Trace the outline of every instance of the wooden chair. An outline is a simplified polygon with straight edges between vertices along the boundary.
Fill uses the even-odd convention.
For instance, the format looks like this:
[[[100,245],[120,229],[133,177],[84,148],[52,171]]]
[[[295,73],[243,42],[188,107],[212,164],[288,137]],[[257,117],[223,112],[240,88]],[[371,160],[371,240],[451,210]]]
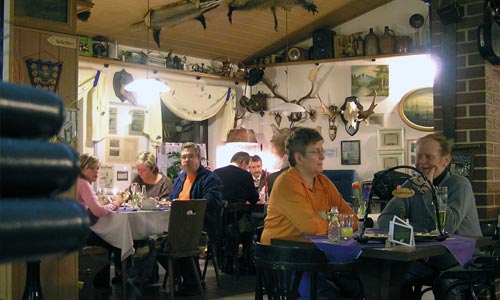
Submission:
[[[90,299],[96,299],[96,295],[93,283],[94,278],[98,272],[104,268],[108,264],[109,260],[108,255],[109,257],[108,251],[106,248],[98,246],[86,246],[79,250],[78,257],[78,275],[79,281],[83,282],[83,287],[79,291],[79,300]]]
[[[314,251],[310,249],[302,249],[290,247],[267,245],[256,243],[255,246],[256,282],[256,289],[255,300],[262,300],[264,292],[268,295],[268,299],[272,300],[277,299],[297,299],[300,281],[304,272],[310,272],[311,284],[309,299],[313,300],[317,299],[317,281],[318,273],[326,270],[328,266],[327,260],[325,256],[320,250]]]
[[[229,229],[229,226],[234,226],[238,227],[238,221],[246,211],[246,203],[242,202],[229,203],[228,201],[224,201],[223,218],[223,226],[224,230]],[[238,241],[236,245],[230,249],[224,249],[224,251],[229,250],[233,258],[233,264],[236,275],[236,279],[239,279],[239,264],[238,260],[239,252],[239,236],[237,236]],[[222,243],[225,245],[228,238],[227,230],[224,234]],[[227,252],[222,255],[227,256]]]
[[[200,279],[198,268],[195,261],[198,257],[199,252],[198,247],[202,231],[205,213],[206,203],[206,199],[193,200],[186,201],[173,201],[171,207],[169,223],[168,239],[164,248],[158,254],[158,260],[163,267],[168,270],[170,295],[170,299],[173,300],[175,288],[174,283],[174,261],[179,258],[190,258],[191,264],[196,278],[197,284],[201,297],[205,299]]]
[[[450,279],[454,280],[446,289],[440,297],[440,299],[446,299],[447,294],[454,288],[461,286],[464,287],[465,295],[466,299],[483,299],[488,293],[491,300],[495,299],[496,287],[495,279],[500,278],[500,242],[496,225],[492,223],[480,223],[483,236],[487,236],[492,237],[495,241],[492,245],[485,249],[481,249],[489,255],[476,257],[469,267],[465,269],[461,267],[457,267],[442,271],[439,275],[439,279]],[[425,293],[432,290],[432,282],[426,282],[427,288],[422,288],[422,284],[418,284],[413,287],[415,295],[415,299],[421,299]]]

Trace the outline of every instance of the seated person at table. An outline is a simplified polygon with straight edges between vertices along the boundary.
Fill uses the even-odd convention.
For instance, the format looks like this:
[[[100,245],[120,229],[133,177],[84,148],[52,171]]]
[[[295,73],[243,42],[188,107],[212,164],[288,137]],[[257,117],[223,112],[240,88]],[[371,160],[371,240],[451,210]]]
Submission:
[[[249,202],[253,205],[259,200],[259,196],[255,188],[252,176],[247,170],[250,163],[250,155],[246,152],[237,152],[232,156],[230,165],[216,169],[214,172],[221,180],[223,184],[223,199],[231,203],[235,203],[240,202],[244,203]],[[233,265],[234,259],[233,254],[237,248],[240,240],[242,241],[244,253],[242,261],[248,261],[250,245],[252,241],[250,211],[240,213],[237,217],[239,224],[226,224],[224,235],[224,244],[223,248],[224,256],[224,273],[233,273]],[[231,219],[227,218],[228,222]]]
[[[218,176],[201,165],[200,150],[199,146],[193,143],[184,143],[181,148],[181,166],[183,171],[174,182],[174,188],[170,195],[170,200],[179,199],[179,200],[200,199],[206,199],[207,201],[203,230],[207,232],[210,239],[217,239],[220,235],[220,213],[222,206],[222,198],[223,186],[221,181]],[[188,259],[178,259],[179,267],[184,280],[179,294],[190,294],[197,293],[195,278],[195,274],[192,274],[190,264]]]
[[[475,200],[471,184],[465,177],[449,173],[447,168],[451,161],[451,148],[443,134],[430,134],[418,139],[416,149],[416,167],[423,172],[436,187],[443,186],[448,187],[448,203],[444,228],[446,232],[454,234],[474,236],[482,236]],[[377,221],[380,229],[389,230],[389,223],[395,215],[399,216],[404,211],[404,218],[407,218],[416,232],[429,232],[436,229],[435,215],[430,192],[421,193],[417,191],[413,197],[407,199],[393,198],[383,210]],[[427,262],[419,261],[413,264],[404,277],[406,286],[401,293],[407,293],[411,284],[419,280],[435,278],[439,271],[455,266],[457,263],[453,256],[449,254],[431,258]],[[433,292],[437,297],[447,283],[441,280],[435,282]],[[460,296],[456,295],[449,295],[454,299]],[[405,294],[404,298],[409,299],[410,295]],[[409,182],[402,186],[412,186]]]
[[[156,159],[155,155],[149,152],[143,152],[138,155],[136,160],[136,164],[138,175],[132,179],[131,183],[138,183],[139,186],[146,185],[146,196],[149,197],[162,199],[163,198],[168,199],[173,187],[172,181],[165,175],[160,172],[156,163]]]
[[[311,128],[298,127],[288,137],[286,143],[286,149],[291,167],[277,178],[270,196],[267,213],[261,238],[262,244],[270,244],[272,238],[295,236],[303,234],[314,235],[327,235],[328,223],[326,213],[335,205],[341,213],[355,214],[352,208],[347,204],[331,181],[322,173],[324,160],[323,139],[319,132]],[[347,281],[355,286],[348,287],[351,292],[358,292],[362,289],[354,278],[344,278],[346,282],[341,282],[331,274],[321,274],[318,279],[318,295],[332,299],[340,296],[336,286],[324,279],[323,275],[334,281],[342,290]],[[302,295],[309,295],[301,285]],[[356,221],[353,229],[358,229]],[[354,297],[360,295],[348,295]]]
[[[129,189],[131,193],[132,185],[136,182],[139,186],[139,190],[144,184],[146,187],[146,197],[158,198],[158,200],[163,199],[168,199],[173,187],[172,181],[165,175],[160,172],[157,165],[155,155],[149,152],[141,152],[136,159],[137,175],[132,180]],[[149,264],[153,266],[151,273],[146,275],[148,281],[153,283],[159,281],[159,269],[157,263]],[[113,282],[119,282],[121,278],[116,278]]]
[[[77,182],[77,201],[86,208],[89,214],[92,224],[96,223],[98,218],[102,217],[119,208],[124,201],[124,198],[120,195],[114,196],[110,196],[108,203],[101,203],[92,186],[92,183],[96,182],[99,175],[100,163],[98,158],[89,154],[83,154],[79,156],[80,172]],[[87,241],[87,245],[95,245],[105,247],[109,253],[114,252],[115,254],[115,266],[119,266],[121,264],[120,255],[120,250],[112,246],[97,235],[91,230]],[[94,283],[96,287],[109,288],[110,266],[109,264],[95,276]],[[106,195],[102,195],[102,197],[106,197]]]
[[[257,155],[251,156],[251,160],[249,168],[252,175],[254,181],[254,185],[259,195],[259,202],[266,202],[268,197],[267,192],[268,194],[268,180],[269,172],[262,169],[262,159]]]

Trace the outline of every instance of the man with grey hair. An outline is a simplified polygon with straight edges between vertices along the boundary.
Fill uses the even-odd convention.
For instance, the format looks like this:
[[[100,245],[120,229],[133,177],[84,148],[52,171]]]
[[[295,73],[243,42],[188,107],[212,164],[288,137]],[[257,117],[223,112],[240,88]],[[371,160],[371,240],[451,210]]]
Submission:
[[[227,201],[229,205],[233,203],[244,203],[248,202],[253,205],[259,200],[259,194],[255,188],[253,178],[248,169],[250,162],[250,155],[246,152],[237,152],[232,156],[230,165],[217,169],[213,172],[218,175],[223,184],[223,199]],[[242,264],[240,264],[243,268],[247,267],[252,268],[249,264],[251,241],[251,230],[252,224],[249,211],[246,210],[238,213],[237,218],[238,220],[236,224],[226,224],[223,242],[224,258],[224,273],[231,274],[234,270],[235,259],[234,254],[240,242],[243,246],[243,251]]]

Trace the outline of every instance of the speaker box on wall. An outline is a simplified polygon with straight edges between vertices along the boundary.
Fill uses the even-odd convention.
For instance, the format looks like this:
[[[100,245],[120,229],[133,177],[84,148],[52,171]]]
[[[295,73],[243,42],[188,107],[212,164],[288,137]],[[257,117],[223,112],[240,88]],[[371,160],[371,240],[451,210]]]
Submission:
[[[323,29],[325,30],[318,30],[313,32],[313,59],[322,59],[333,58],[334,49],[333,48],[333,39],[335,32],[331,30]]]

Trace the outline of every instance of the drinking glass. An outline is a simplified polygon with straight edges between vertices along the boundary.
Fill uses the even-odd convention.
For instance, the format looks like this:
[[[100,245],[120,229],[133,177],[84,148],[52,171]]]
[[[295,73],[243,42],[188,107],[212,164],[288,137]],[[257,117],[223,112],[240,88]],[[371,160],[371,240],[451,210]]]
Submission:
[[[439,220],[443,229],[445,225],[446,221],[447,200],[448,195],[447,188],[448,187],[442,186],[444,187],[439,186],[441,187],[437,187],[437,197],[439,216]],[[436,229],[437,227],[437,223],[436,225]]]
[[[339,216],[340,228],[341,226],[340,233],[341,237],[343,240],[347,240],[353,237],[353,228],[355,219],[354,214],[340,214]]]

